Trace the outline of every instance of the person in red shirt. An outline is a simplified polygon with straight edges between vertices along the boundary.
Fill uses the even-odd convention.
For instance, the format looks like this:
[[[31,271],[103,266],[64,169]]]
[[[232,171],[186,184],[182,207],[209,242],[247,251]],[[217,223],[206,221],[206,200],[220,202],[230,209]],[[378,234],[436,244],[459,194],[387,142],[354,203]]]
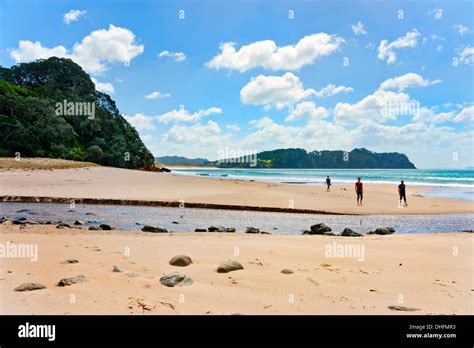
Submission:
[[[355,184],[355,191],[357,195],[357,205],[364,205],[362,204],[363,198],[363,184],[360,177],[359,178],[358,176],[357,181]]]

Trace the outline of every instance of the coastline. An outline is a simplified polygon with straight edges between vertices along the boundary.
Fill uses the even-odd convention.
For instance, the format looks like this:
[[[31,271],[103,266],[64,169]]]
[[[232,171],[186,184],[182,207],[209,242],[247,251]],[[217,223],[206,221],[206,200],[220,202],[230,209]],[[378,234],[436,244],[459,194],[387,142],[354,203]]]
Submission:
[[[4,258],[0,282],[1,314],[233,314],[377,314],[394,315],[408,312],[390,310],[389,306],[413,307],[419,309],[408,314],[472,314],[472,235],[467,233],[371,236],[360,238],[321,236],[261,235],[214,233],[159,234],[140,232],[90,231],[77,228],[58,229],[53,226],[27,225],[23,227],[0,225],[0,242],[38,245],[38,259],[34,262],[26,258]],[[363,246],[363,257],[339,257],[327,254],[326,249],[335,244]],[[160,284],[159,277],[174,272],[184,273],[193,280],[193,285],[169,288]],[[245,269],[224,274],[216,272],[217,264],[228,259],[233,259],[241,263]],[[193,263],[186,267],[171,266],[168,261],[178,253],[192,257]],[[89,281],[66,287],[56,285],[61,278],[84,275]],[[17,292],[12,289],[25,282],[37,282],[47,287],[42,290]],[[124,269],[122,273],[111,271],[116,264]],[[74,264],[63,264],[70,258],[79,260]],[[292,274],[280,273],[284,268],[292,270]],[[453,247],[458,248],[458,254],[453,254]]]
[[[393,185],[373,184],[365,186],[364,206],[357,206],[352,185],[333,186],[331,192],[327,193],[324,186],[311,186],[267,183],[229,179],[189,176],[170,173],[157,173],[107,167],[88,167],[84,168],[41,170],[0,170],[0,197],[25,197],[17,200],[59,200],[70,199],[109,204],[119,203],[125,204],[175,206],[181,202],[186,206],[219,209],[252,210],[288,212],[304,212],[324,214],[373,215],[418,215],[441,214],[469,214],[474,212],[474,202],[433,197],[422,195],[431,187],[407,187],[408,207],[400,207],[398,203],[398,193]]]

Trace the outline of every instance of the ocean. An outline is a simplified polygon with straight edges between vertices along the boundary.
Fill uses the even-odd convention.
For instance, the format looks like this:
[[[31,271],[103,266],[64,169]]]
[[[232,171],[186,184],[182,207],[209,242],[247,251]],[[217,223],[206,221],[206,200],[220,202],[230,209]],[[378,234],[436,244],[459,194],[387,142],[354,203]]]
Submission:
[[[373,183],[398,185],[402,179],[408,187],[413,186],[426,186],[431,189],[423,192],[424,194],[438,197],[474,201],[474,169],[232,169],[194,168],[192,169],[173,169],[173,173],[184,175],[201,176],[228,179],[255,180],[255,181],[301,185],[324,185],[326,176],[330,175],[333,185],[353,184],[359,175],[366,185]]]

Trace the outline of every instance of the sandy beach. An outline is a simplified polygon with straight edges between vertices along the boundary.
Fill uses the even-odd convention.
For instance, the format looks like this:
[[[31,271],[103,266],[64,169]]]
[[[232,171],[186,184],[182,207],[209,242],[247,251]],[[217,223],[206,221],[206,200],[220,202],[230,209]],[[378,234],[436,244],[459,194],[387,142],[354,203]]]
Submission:
[[[37,262],[26,258],[3,258],[0,279],[1,298],[0,309],[2,314],[266,314],[473,314],[472,234],[465,233],[371,236],[356,238],[325,236],[258,235],[215,233],[156,234],[143,232],[91,231],[79,229],[58,229],[53,226],[4,226],[0,227],[0,243],[38,245]],[[335,257],[327,254],[326,247],[334,245],[364,245],[363,257]],[[182,272],[193,280],[193,285],[169,288],[160,284],[159,278],[172,272]],[[244,269],[227,273],[216,273],[218,263],[231,258],[241,263]],[[189,255],[194,262],[186,267],[171,266],[168,261],[177,254]],[[14,288],[25,282],[36,282],[45,285],[47,289],[16,293]],[[65,287],[56,286],[61,278],[84,275],[89,281]],[[388,306],[400,306],[420,309],[412,312],[392,310]],[[123,274],[111,271],[115,265],[123,267]],[[75,258],[79,263],[63,264],[64,260]],[[294,274],[282,274],[281,269],[291,269]]]
[[[0,169],[0,196],[13,196],[134,200],[193,203],[253,207],[266,207],[287,210],[292,208],[331,213],[350,214],[400,215],[409,214],[441,214],[470,213],[474,212],[474,203],[466,201],[434,198],[422,195],[427,187],[407,187],[408,207],[400,207],[396,186],[379,184],[366,184],[364,188],[364,206],[357,206],[353,185],[334,186],[329,194],[324,186],[308,186],[284,184],[274,184],[246,181],[176,175],[172,173],[161,173],[105,167],[75,168],[42,170]]]

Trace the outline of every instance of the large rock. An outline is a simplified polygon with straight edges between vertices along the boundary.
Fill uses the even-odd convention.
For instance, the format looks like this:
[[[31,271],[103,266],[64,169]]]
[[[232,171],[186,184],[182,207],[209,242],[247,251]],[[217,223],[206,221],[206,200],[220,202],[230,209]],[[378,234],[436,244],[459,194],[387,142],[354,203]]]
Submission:
[[[184,267],[189,265],[193,263],[190,257],[185,255],[176,255],[178,256],[174,256],[169,262],[169,264],[175,266]]]
[[[227,273],[232,271],[241,270],[245,268],[238,262],[230,259],[226,261],[220,263],[217,269],[217,272],[220,273]]]
[[[188,277],[184,274],[178,272],[174,272],[172,273],[164,276],[159,279],[160,283],[165,286],[169,287],[180,286],[187,286],[193,284],[193,283],[192,279]]]
[[[229,227],[231,228],[227,228],[226,227],[225,232],[230,233],[235,233],[236,231],[237,230],[233,227]]]
[[[102,230],[111,230],[113,229],[110,225],[106,224],[101,224],[100,227]]]
[[[345,228],[341,234],[341,236],[352,237],[360,237],[363,235],[356,232],[349,228]]]
[[[246,232],[244,233],[249,233],[256,234],[260,233],[260,230],[258,228],[252,227],[247,227]]]
[[[43,285],[38,283],[27,282],[20,285],[15,288],[14,287],[14,291],[21,292],[26,291],[30,291],[37,290],[46,289],[46,286]]]
[[[374,231],[371,231],[366,234],[371,234],[386,235],[391,234],[395,232],[395,229],[390,227],[381,227],[383,228],[378,228]]]
[[[323,234],[327,232],[331,232],[332,230],[331,228],[323,223],[319,223],[319,224],[312,225],[310,229],[310,233],[306,233],[309,234]]]
[[[75,277],[64,278],[59,281],[57,285],[61,287],[68,286],[75,284],[84,282],[88,282],[88,280],[84,275],[80,275]]]
[[[225,232],[226,230],[227,229],[223,226],[213,226],[215,225],[208,227],[208,231],[211,232]]]
[[[145,225],[141,230],[144,232],[164,233],[168,233],[168,230],[160,227],[157,227],[149,225]]]

